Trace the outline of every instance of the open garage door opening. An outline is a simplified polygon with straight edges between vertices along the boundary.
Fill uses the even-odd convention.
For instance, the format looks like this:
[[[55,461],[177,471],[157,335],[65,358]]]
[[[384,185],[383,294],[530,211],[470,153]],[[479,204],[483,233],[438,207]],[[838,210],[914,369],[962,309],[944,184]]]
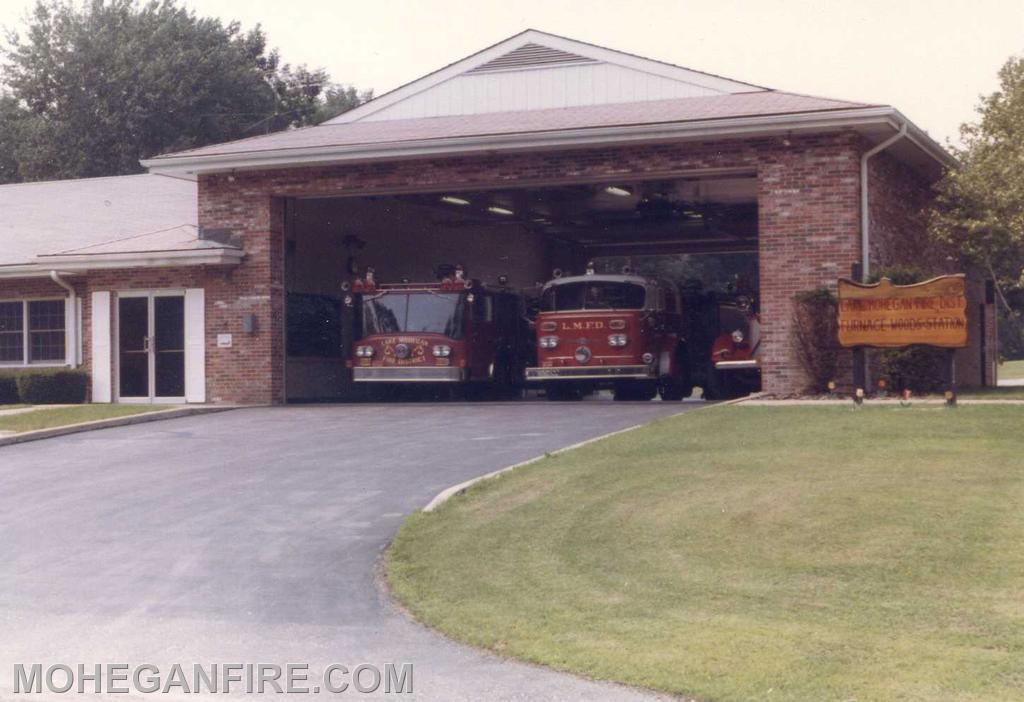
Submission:
[[[591,271],[603,275],[627,273],[653,278],[674,289],[682,304],[708,304],[697,343],[712,344],[721,333],[742,329],[748,349],[752,343],[750,321],[756,319],[758,291],[758,230],[756,177],[752,174],[732,174],[712,177],[656,179],[489,189],[404,193],[289,200],[285,241],[286,321],[286,394],[289,401],[361,399],[364,389],[352,381],[352,361],[366,321],[346,309],[346,297],[352,300],[351,282],[363,279],[369,266],[376,285],[436,286],[443,277],[470,280],[481,286],[469,299],[507,292],[522,295],[524,316],[535,316],[540,308],[541,289],[556,273],[566,277]],[[501,314],[476,301],[472,306],[499,322]],[[514,304],[498,295],[487,306]],[[537,360],[522,359],[518,369]]]

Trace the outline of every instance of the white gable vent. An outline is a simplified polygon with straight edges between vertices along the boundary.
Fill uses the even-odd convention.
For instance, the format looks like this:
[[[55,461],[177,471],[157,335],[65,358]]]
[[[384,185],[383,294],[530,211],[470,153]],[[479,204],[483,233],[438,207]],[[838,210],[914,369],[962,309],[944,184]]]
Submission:
[[[600,63],[595,59],[533,43],[527,43],[509,53],[494,59],[467,72],[466,75],[496,71],[569,64],[577,64]]]

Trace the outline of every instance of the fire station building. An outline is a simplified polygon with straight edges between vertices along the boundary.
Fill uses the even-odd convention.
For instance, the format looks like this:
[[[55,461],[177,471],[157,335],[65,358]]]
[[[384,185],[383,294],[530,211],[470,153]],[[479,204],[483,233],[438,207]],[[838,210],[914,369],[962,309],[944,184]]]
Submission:
[[[555,267],[579,273],[590,259],[608,271],[625,265],[709,286],[743,285],[757,293],[763,389],[778,396],[798,393],[805,384],[790,341],[793,295],[848,277],[856,264],[869,271],[893,264],[912,264],[941,273],[951,264],[928,247],[921,211],[951,157],[935,141],[892,106],[860,103],[778,91],[553,35],[531,29],[400,87],[321,125],[159,156],[144,162],[147,175],[0,187],[0,366],[82,365],[92,373],[92,401],[274,402],[344,396],[347,374],[338,339],[340,284],[355,266],[374,266],[379,280],[432,280],[438,264],[461,262],[471,276],[488,282],[503,274],[520,289],[548,279]],[[972,284],[969,310],[972,346],[958,352],[958,380],[963,386],[994,383],[996,352],[983,285]]]

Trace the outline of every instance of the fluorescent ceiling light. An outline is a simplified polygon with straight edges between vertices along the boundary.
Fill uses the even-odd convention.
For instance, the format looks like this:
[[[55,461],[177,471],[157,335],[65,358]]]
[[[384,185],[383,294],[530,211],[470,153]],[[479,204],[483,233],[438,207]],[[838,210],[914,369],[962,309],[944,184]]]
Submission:
[[[440,198],[445,203],[463,206],[466,206],[472,204],[468,200],[461,198],[453,196],[444,196]]]
[[[609,186],[604,189],[606,193],[622,197],[627,197],[632,195],[632,192],[627,189],[614,186]]]
[[[503,207],[497,206],[488,206],[488,211],[492,213],[497,214],[508,216],[513,215],[514,211]]]

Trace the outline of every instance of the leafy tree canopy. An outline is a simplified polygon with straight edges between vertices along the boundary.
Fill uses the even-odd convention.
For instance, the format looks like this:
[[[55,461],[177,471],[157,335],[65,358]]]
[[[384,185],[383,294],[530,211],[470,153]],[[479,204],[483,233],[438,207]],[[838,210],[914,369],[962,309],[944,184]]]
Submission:
[[[943,241],[953,244],[967,259],[991,271],[1004,287],[1018,287],[1022,284],[1021,273],[1024,266],[1024,58],[1013,57],[1003,66],[999,73],[1000,89],[980,101],[978,122],[961,126],[962,148],[955,149],[959,163],[939,185],[939,196],[931,220],[933,232]]]
[[[0,182],[140,173],[139,158],[305,125],[334,116],[373,95],[330,83],[326,70],[284,64],[276,50],[269,50],[261,27],[243,33],[238,23],[200,17],[171,0],[153,0],[141,5],[135,0],[92,0],[79,6],[70,0],[38,0],[23,36],[9,32],[3,54],[5,92],[0,92]]]

